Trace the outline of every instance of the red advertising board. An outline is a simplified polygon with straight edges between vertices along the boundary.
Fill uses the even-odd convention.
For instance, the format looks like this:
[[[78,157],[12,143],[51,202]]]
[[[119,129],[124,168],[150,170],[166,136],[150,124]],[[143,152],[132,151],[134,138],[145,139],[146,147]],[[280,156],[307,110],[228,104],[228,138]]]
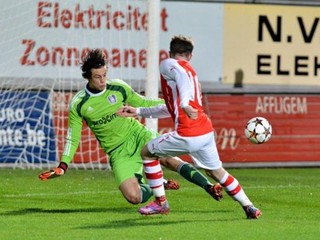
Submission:
[[[320,96],[316,95],[296,94],[250,94],[244,95],[234,94],[204,94],[203,97],[204,108],[212,120],[215,131],[217,144],[221,160],[227,165],[243,166],[254,165],[252,166],[266,165],[270,166],[289,165],[320,165],[320,147],[319,143],[320,133]],[[94,137],[88,128],[84,125],[81,142],[73,163],[107,163],[107,158],[103,153]],[[248,120],[255,116],[260,116],[268,119],[272,126],[273,132],[271,139],[267,143],[261,144],[253,144],[245,138],[244,129]],[[60,156],[63,150],[64,139],[67,128],[67,106],[60,107],[55,107],[55,123],[58,149]],[[173,126],[172,119],[159,119],[159,132],[165,132],[170,131]],[[60,104],[63,102],[68,103],[71,94],[64,94],[63,99],[58,100]],[[190,161],[187,157],[183,155],[183,159]]]
[[[204,95],[204,102],[207,103],[206,109],[213,122],[217,136],[217,142],[221,160],[228,163],[249,163],[253,162],[264,163],[271,162],[270,166],[276,163],[283,163],[283,165],[289,165],[296,162],[316,162],[320,163],[320,147],[319,143],[320,131],[320,96],[316,95],[288,94],[228,95],[216,95]],[[273,134],[270,140],[263,144],[254,144],[248,141],[244,135],[244,128],[248,120],[257,116],[262,116],[269,120],[273,128]]]

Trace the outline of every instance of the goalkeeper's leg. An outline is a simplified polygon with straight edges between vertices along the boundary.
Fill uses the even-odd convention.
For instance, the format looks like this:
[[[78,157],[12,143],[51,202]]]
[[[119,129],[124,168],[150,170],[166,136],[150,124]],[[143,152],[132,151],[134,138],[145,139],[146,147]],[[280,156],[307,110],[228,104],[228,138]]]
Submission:
[[[132,204],[139,204],[148,201],[153,194],[151,189],[148,184],[140,183],[136,177],[132,177],[122,182],[119,188],[122,194],[127,201]]]

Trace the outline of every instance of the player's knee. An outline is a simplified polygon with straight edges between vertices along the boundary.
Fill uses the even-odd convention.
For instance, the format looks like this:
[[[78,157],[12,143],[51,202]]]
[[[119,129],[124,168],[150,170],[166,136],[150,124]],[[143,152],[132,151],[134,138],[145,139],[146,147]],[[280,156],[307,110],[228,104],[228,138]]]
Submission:
[[[170,164],[168,164],[167,158],[165,158],[161,157],[160,159],[159,157],[160,164],[165,167],[168,168],[170,168]]]
[[[145,145],[142,150],[141,149],[140,155],[143,160],[155,159],[159,158],[153,154],[149,152],[147,145]]]
[[[129,193],[127,193],[124,195],[127,201],[132,204],[137,204],[141,203],[141,193],[131,192]]]
[[[212,170],[206,170],[206,174],[217,181],[220,181],[224,175],[225,173],[225,172],[224,168],[218,168],[220,169]]]
[[[176,157],[160,157],[162,158],[158,158],[162,166],[163,166],[173,171],[177,171],[180,165],[184,163],[180,158]]]
[[[122,194],[127,201],[132,204],[139,204],[141,201],[141,189],[139,186],[139,185],[138,181],[136,177],[132,177],[128,179],[127,179],[120,184],[119,188]]]
[[[144,153],[140,153],[142,154],[140,155],[142,160],[145,161],[143,160],[148,160],[153,159],[146,154]]]

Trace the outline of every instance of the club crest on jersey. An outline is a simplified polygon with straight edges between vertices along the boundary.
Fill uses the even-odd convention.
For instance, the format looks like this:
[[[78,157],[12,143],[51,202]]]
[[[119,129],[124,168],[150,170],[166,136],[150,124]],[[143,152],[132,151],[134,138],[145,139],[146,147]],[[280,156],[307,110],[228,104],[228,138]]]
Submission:
[[[108,96],[107,98],[110,104],[113,104],[117,102],[116,96],[114,95],[110,95],[112,96]]]

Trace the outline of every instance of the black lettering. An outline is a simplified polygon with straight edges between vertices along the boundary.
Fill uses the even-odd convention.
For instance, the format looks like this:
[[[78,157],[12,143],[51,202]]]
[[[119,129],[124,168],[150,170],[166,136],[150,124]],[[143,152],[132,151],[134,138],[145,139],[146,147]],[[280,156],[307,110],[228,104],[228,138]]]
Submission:
[[[314,66],[314,75],[317,76],[318,76],[318,72],[320,68],[320,62],[318,62],[318,57],[315,57]]]
[[[257,74],[262,75],[270,75],[271,73],[271,71],[269,70],[263,70],[262,68],[265,67],[269,67],[268,69],[270,68],[270,61],[262,61],[265,60],[269,60],[271,59],[271,55],[258,55],[257,58]]]
[[[111,115],[107,115],[95,121],[92,121],[93,126],[96,126],[108,123],[115,119],[116,117],[117,119],[117,115],[118,114],[114,113]]]
[[[303,37],[305,43],[311,43],[316,29],[319,21],[319,18],[316,18],[313,22],[311,30],[309,34],[306,32],[306,28],[303,21],[302,17],[298,17],[298,20],[299,26],[301,30]]]
[[[295,75],[300,76],[308,76],[308,71],[303,71],[302,67],[303,68],[307,68],[309,66],[305,63],[301,63],[301,61],[306,60],[308,60],[308,57],[306,56],[296,56],[295,59]]]
[[[281,67],[281,57],[279,54],[277,57],[277,74],[280,75],[289,75],[289,71],[285,70],[282,70]]]
[[[258,41],[263,41],[263,28],[266,27],[266,30],[267,28],[269,34],[274,42],[281,42],[281,38],[282,20],[280,16],[277,17],[277,21],[276,30],[275,32],[271,25],[271,24],[267,16],[259,16],[258,29]]]

